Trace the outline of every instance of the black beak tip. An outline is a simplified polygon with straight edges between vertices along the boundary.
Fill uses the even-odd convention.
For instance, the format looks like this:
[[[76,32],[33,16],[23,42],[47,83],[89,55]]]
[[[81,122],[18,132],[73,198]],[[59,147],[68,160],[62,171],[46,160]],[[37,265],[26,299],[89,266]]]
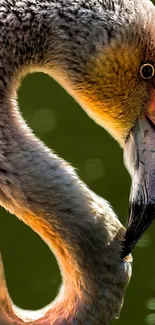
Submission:
[[[155,217],[155,204],[149,203],[151,204],[144,205],[134,204],[130,212],[129,224],[127,225],[127,229],[123,243],[122,242],[121,258],[123,258],[130,254],[134,248],[136,244],[146,230],[152,222]]]
[[[131,228],[127,229],[123,243],[122,242],[121,258],[124,258],[129,255],[132,251],[134,247],[135,246],[138,239],[136,240],[134,235],[130,229]]]

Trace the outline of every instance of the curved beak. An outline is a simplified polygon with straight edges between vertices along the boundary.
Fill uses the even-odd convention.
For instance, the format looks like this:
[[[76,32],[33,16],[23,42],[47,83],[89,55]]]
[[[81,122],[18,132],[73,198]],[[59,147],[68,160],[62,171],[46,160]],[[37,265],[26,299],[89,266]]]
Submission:
[[[140,117],[137,121],[130,134],[127,140],[125,147],[125,163],[130,172],[132,176],[132,184],[130,198],[129,212],[129,216],[127,224],[127,229],[124,244],[123,243],[122,257],[126,256],[131,252],[138,240],[150,224],[155,217],[155,126],[154,119],[149,116],[149,110],[148,115]]]

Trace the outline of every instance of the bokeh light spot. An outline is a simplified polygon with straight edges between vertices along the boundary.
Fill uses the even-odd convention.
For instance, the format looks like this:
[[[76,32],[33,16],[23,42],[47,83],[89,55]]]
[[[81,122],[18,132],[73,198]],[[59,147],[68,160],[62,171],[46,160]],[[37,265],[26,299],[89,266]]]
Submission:
[[[145,317],[145,323],[148,325],[150,325],[155,324],[155,313],[152,313],[148,315]]]
[[[147,302],[147,308],[150,310],[155,310],[155,298],[150,298]]]
[[[49,132],[53,130],[54,130],[57,125],[57,121],[56,116],[53,110],[46,108],[41,108],[43,109],[38,109],[34,114],[33,118],[33,122],[34,126],[36,124],[39,131],[42,132]]]
[[[97,180],[101,178],[102,178],[103,174],[104,176],[105,171],[103,163],[101,159],[97,158],[93,158],[89,159],[85,162],[84,167],[85,174],[87,179],[93,180]]]

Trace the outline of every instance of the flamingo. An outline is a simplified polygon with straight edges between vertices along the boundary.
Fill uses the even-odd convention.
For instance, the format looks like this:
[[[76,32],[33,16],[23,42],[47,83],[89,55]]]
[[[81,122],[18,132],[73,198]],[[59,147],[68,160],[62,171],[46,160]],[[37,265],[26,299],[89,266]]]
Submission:
[[[118,318],[123,302],[125,291],[130,279],[131,273],[130,253],[139,238],[154,218],[154,165],[155,81],[154,31],[155,25],[155,10],[153,4],[147,0],[4,0],[0,0],[0,204],[28,225],[41,236],[54,253],[58,261],[63,281],[59,294],[51,304],[40,311],[34,312],[23,311],[14,305],[9,296],[4,275],[2,259],[0,263],[0,325],[40,325],[107,325],[114,319]],[[80,180],[72,167],[49,149],[35,136],[22,117],[17,102],[17,91],[22,77],[33,71],[41,71],[50,75],[59,82],[92,118],[112,135],[124,149],[125,163],[132,177],[132,186],[130,200],[130,212],[126,231],[107,202],[94,193]]]

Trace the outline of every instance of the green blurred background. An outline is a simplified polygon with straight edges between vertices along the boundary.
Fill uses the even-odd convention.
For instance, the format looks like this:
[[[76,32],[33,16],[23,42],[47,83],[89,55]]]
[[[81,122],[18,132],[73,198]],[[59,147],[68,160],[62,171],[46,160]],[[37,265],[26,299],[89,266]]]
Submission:
[[[58,84],[49,77],[40,73],[35,73],[25,78],[19,91],[19,102],[23,115],[38,137],[42,139],[46,144],[62,157],[72,164],[76,168],[81,179],[94,191],[108,200],[112,205],[115,211],[124,225],[126,222],[128,211],[128,200],[130,188],[130,179],[128,174],[123,165],[123,153],[116,142],[100,127],[93,122],[78,105]],[[49,303],[56,296],[61,284],[61,279],[59,269],[56,260],[39,236],[21,222],[1,208],[0,211],[0,249],[2,252],[8,286],[10,294],[15,304],[25,309],[38,309]],[[133,269],[133,275],[125,297],[125,301],[121,316],[117,323],[119,325],[128,325],[132,323],[138,325],[151,324],[155,324],[155,240],[154,236],[155,230],[155,221],[138,244],[133,253],[134,258]]]

